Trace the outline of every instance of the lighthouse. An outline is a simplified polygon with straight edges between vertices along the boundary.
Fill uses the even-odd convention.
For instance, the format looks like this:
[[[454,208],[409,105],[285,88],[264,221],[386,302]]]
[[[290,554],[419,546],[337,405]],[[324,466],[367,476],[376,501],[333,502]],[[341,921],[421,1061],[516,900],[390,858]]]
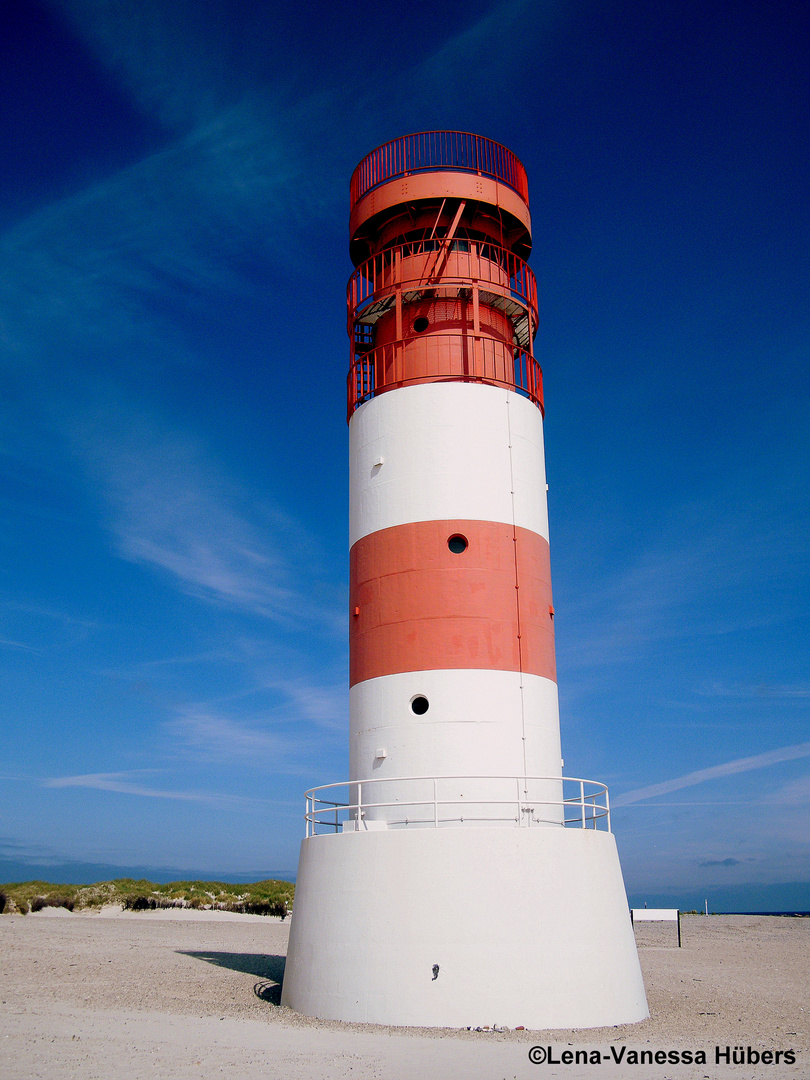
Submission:
[[[306,813],[282,1002],[309,1016],[384,1024],[471,1027],[497,1024],[533,1028],[595,1027],[635,1022],[648,1014],[604,784],[563,776],[558,712],[543,436],[542,373],[533,348],[539,319],[536,280],[527,262],[532,246],[527,176],[515,154],[489,139],[460,132],[428,132],[398,138],[362,159],[350,181],[350,253],[355,269],[348,284],[350,497],[350,757],[348,781],[313,789],[306,794]]]

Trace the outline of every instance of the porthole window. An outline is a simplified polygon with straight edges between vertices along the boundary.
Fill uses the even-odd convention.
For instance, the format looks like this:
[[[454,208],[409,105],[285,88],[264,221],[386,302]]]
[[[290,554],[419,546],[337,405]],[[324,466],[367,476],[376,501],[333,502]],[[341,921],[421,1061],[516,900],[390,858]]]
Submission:
[[[451,552],[455,554],[460,554],[467,550],[468,544],[467,538],[460,534],[454,534],[447,541],[448,547]]]
[[[428,699],[421,695],[416,695],[411,702],[411,710],[417,715],[423,715],[428,711],[429,705]]]
[[[420,316],[414,320],[413,327],[415,332],[422,333],[428,328],[429,324],[428,317]]]

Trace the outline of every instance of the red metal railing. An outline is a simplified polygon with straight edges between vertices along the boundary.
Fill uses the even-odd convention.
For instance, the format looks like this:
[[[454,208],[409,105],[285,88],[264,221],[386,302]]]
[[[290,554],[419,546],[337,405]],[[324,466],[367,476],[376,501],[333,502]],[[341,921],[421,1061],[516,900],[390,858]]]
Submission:
[[[350,279],[347,288],[348,317],[350,335],[355,322],[369,306],[400,288],[405,291],[436,284],[469,287],[475,282],[483,288],[515,301],[530,312],[531,327],[536,330],[538,323],[537,283],[531,268],[513,252],[492,243],[461,240],[445,241],[433,239],[417,241],[389,248],[375,254],[360,265]]]
[[[502,145],[487,138],[464,132],[434,131],[403,136],[375,149],[360,162],[353,173],[350,184],[351,208],[371,189],[384,182],[413,173],[438,170],[467,171],[492,177],[505,183],[516,191],[528,205],[528,184],[525,169],[514,153]]]
[[[355,358],[347,377],[348,403],[348,420],[359,405],[378,394],[397,388],[428,382],[443,381],[475,382],[501,386],[514,390],[531,400],[543,411],[542,371],[537,360],[525,350],[505,345],[490,338],[458,335],[441,335],[440,341],[447,347],[420,354],[417,362],[410,361],[403,342],[387,343]]]

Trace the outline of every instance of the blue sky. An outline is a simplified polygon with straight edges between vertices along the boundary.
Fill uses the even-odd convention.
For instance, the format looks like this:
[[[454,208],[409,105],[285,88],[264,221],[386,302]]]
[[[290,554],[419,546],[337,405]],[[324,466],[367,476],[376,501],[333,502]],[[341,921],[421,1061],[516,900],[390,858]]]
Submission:
[[[529,172],[541,317],[536,349],[544,368],[553,574],[565,772],[608,782],[628,891],[636,900],[669,895],[676,901],[810,906],[810,802],[808,519],[808,272],[810,260],[807,8],[800,3],[455,2],[376,3],[285,5],[244,0],[9,0],[0,14],[0,111],[5,143],[0,186],[0,506],[0,773],[3,789],[0,878],[110,875],[111,868],[246,876],[295,871],[306,787],[347,777],[347,434],[345,412],[348,179],[356,162],[379,143],[411,131],[449,128],[486,134],[515,150]]]

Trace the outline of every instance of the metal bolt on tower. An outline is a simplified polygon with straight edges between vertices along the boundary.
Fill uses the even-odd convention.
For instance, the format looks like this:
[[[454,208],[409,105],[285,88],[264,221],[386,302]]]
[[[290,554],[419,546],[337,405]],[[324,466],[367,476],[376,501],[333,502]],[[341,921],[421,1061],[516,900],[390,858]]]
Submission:
[[[356,268],[348,285],[350,474],[350,781],[307,792],[307,836],[303,842],[282,1001],[298,1011],[324,1017],[392,1024],[471,1026],[492,1022],[538,1028],[603,1026],[644,1019],[647,1009],[603,784],[562,777],[544,466],[542,374],[532,348],[538,324],[536,281],[526,261],[532,247],[527,178],[513,153],[488,139],[459,132],[429,132],[396,139],[363,158],[351,180],[350,253]]]

